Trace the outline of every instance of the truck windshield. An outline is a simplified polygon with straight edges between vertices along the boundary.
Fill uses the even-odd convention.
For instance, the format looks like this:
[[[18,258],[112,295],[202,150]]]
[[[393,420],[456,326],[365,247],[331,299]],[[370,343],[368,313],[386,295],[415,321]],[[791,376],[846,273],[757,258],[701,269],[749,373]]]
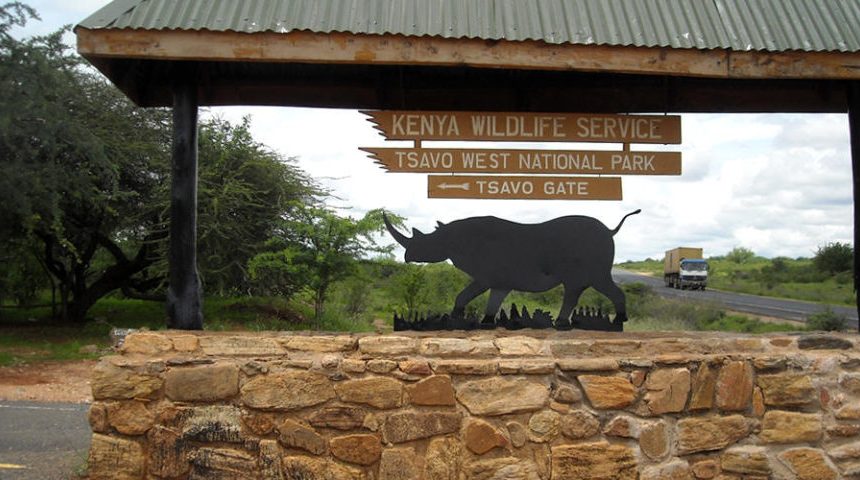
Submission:
[[[685,261],[681,263],[682,269],[690,271],[707,271],[707,263],[700,261],[692,262],[694,261]]]

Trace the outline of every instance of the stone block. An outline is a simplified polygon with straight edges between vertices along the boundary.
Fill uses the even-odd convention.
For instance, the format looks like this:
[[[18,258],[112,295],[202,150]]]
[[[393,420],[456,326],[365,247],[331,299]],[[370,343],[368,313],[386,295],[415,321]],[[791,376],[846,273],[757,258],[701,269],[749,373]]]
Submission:
[[[431,368],[437,374],[468,375],[493,375],[497,373],[499,366],[499,362],[495,360],[475,360],[452,359],[448,360],[434,360],[430,361]]]
[[[534,411],[543,408],[549,400],[549,388],[545,385],[520,378],[492,377],[490,378],[465,382],[458,386],[456,390],[456,398],[474,415],[484,415],[491,416]]]
[[[390,373],[397,368],[397,362],[389,360],[379,359],[368,360],[366,365],[368,370],[373,373],[382,374]]]
[[[480,460],[467,463],[463,467],[464,478],[478,480],[540,480],[537,466],[534,461],[527,459],[522,459],[511,457],[504,458]]]
[[[753,389],[753,368],[748,362],[742,361],[732,361],[724,365],[720,370],[716,386],[716,404],[719,409],[726,411],[743,411],[748,409],[751,404]]]
[[[319,434],[313,428],[290,419],[287,419],[277,427],[278,433],[278,441],[286,447],[304,450],[315,455],[323,455],[327,450],[327,440]]]
[[[554,446],[551,450],[551,467],[553,478],[587,480],[633,480],[638,478],[637,465],[634,451],[630,447],[602,442]]]
[[[326,375],[311,372],[290,370],[286,372],[269,374],[256,377],[246,383],[241,389],[241,398],[243,403],[249,407],[254,408],[276,410],[295,410],[323,403],[335,397],[335,391]]]
[[[249,431],[255,435],[261,436],[265,436],[272,432],[275,428],[275,419],[273,414],[253,411],[246,411],[241,414],[242,423],[246,426]]]
[[[400,381],[387,377],[368,377],[337,383],[334,388],[338,397],[342,402],[364,404],[381,409],[390,409],[402,406],[404,388]]]
[[[399,362],[399,367],[401,371],[409,375],[428,376],[433,374],[430,364],[425,360],[418,360],[412,359],[410,360],[406,360]]]
[[[546,341],[537,338],[525,336],[511,336],[509,337],[502,337],[495,339],[495,345],[498,349],[498,353],[502,356],[546,356],[550,354],[550,348]]]
[[[173,348],[178,352],[192,352],[196,350],[199,346],[199,340],[197,336],[193,335],[172,335]]]
[[[692,471],[690,465],[685,461],[677,458],[662,464],[648,466],[643,469],[639,480],[693,480]]]
[[[765,413],[762,422],[762,429],[759,437],[763,443],[805,443],[816,442],[822,437],[823,429],[821,415],[784,411],[773,410]]]
[[[282,480],[283,476],[281,460],[281,452],[276,440],[262,439],[259,443],[259,451],[258,462],[260,470],[260,478],[265,479]]]
[[[170,338],[162,334],[143,332],[135,332],[126,337],[120,350],[124,353],[131,354],[160,355],[169,352],[173,349],[173,343]]]
[[[854,372],[844,372],[839,374],[838,381],[839,384],[842,389],[851,394],[860,395],[860,373]]]
[[[556,362],[559,369],[563,371],[586,372],[612,372],[619,370],[619,364],[617,360],[609,358],[587,358],[583,359],[569,358],[559,358]]]
[[[241,424],[241,412],[239,408],[229,405],[209,405],[186,409],[182,415],[185,419],[182,423],[182,431],[183,439],[197,442],[240,443],[244,441]]]
[[[241,356],[258,356],[281,355],[285,353],[283,347],[273,338],[261,335],[247,335],[247,336],[231,334],[232,335],[212,335],[199,337],[199,347],[205,355],[226,357]]]
[[[354,351],[357,347],[357,339],[348,335],[320,336],[312,336],[294,335],[281,339],[283,346],[289,350],[294,350],[319,353],[326,352],[330,353],[335,352],[343,352]]]
[[[657,422],[641,424],[639,439],[640,450],[649,458],[653,460],[659,460],[665,457],[669,451],[669,445],[668,428],[663,420]]]
[[[482,455],[497,447],[502,447],[507,446],[508,442],[505,436],[489,423],[483,420],[473,417],[465,420],[462,432],[463,443],[466,447],[475,454]]]
[[[543,443],[552,442],[560,434],[561,428],[561,416],[558,412],[544,410],[536,413],[531,416],[528,423],[529,431],[529,438],[532,442],[539,443]]]
[[[589,349],[590,353],[596,356],[614,356],[616,355],[629,356],[640,352],[642,344],[642,342],[637,340],[595,340]]]
[[[331,439],[330,444],[330,448],[332,455],[340,460],[350,463],[367,466],[374,464],[380,459],[382,451],[380,440],[376,435],[370,434],[355,434],[336,437]]]
[[[282,462],[282,474],[285,479],[296,480],[367,480],[367,477],[361,469],[355,467],[351,467],[326,459],[317,458],[302,456],[285,456]]]
[[[552,355],[556,357],[569,357],[588,354],[592,343],[587,341],[577,340],[551,340],[549,342]]]
[[[417,459],[414,449],[410,448],[389,448],[382,451],[379,470],[379,480],[413,480],[421,478],[421,468]]]
[[[350,359],[343,359],[341,363],[341,368],[344,372],[351,373],[364,373],[367,369],[367,365],[364,360]]]
[[[492,340],[478,340],[458,338],[430,338],[421,340],[419,351],[421,355],[433,357],[484,357],[495,356],[499,353]]]
[[[769,406],[786,407],[795,407],[807,405],[813,403],[817,397],[817,390],[813,387],[811,379],[808,375],[789,373],[772,375],[760,375],[757,379],[757,384],[762,390],[765,405]]]
[[[692,465],[691,469],[694,477],[699,480],[709,480],[716,477],[720,469],[718,460],[713,459],[707,459],[698,461]]]
[[[683,412],[691,387],[690,371],[685,368],[677,368],[675,369],[660,369],[653,371],[649,374],[645,383],[646,392],[645,401],[651,414],[657,415],[665,413]]]
[[[434,375],[421,380],[407,388],[411,404],[415,405],[434,406],[452,406],[456,404],[452,382],[450,377],[446,375]]]
[[[511,443],[515,448],[520,448],[524,446],[528,440],[528,432],[525,426],[518,422],[514,421],[509,421],[506,425]]]
[[[514,360],[503,360],[499,361],[499,372],[504,375],[509,374],[546,375],[554,373],[556,365],[555,360],[521,359]]]
[[[417,353],[417,341],[415,338],[399,336],[387,335],[385,336],[369,336],[358,339],[359,350],[363,355],[378,356],[399,356]]]
[[[105,404],[96,402],[92,404],[88,412],[88,422],[93,432],[100,433],[109,433],[110,425],[108,421],[108,410]]]
[[[460,430],[462,418],[461,413],[433,412],[400,412],[389,415],[381,428],[386,442],[399,443],[456,432]]]
[[[830,335],[817,335],[801,336],[797,341],[798,348],[802,350],[848,350],[854,348],[853,344],[850,340]]]
[[[834,467],[828,460],[822,450],[811,448],[795,448],[781,452],[778,456],[779,460],[789,468],[796,476],[798,480],[836,480],[840,476]]]
[[[186,402],[210,402],[227,399],[237,395],[239,388],[239,370],[236,365],[227,363],[184,368],[172,368],[165,374],[165,395],[173,401]]]
[[[725,450],[721,456],[721,467],[723,471],[747,475],[756,475],[769,476],[771,473],[771,468],[767,454],[767,449],[763,447],[753,446],[737,446]]]
[[[561,403],[570,404],[576,403],[582,401],[582,394],[578,387],[570,385],[559,385],[552,391],[552,398],[556,401]]]
[[[331,428],[341,430],[352,430],[362,427],[367,413],[364,409],[356,407],[344,406],[333,406],[322,408],[312,412],[307,416],[308,421],[312,426],[320,428]]]
[[[449,437],[438,437],[431,440],[427,448],[424,459],[424,480],[459,480],[461,467],[462,455],[462,445],[456,438],[448,436]]]
[[[203,447],[196,450],[191,457],[191,468],[189,480],[249,480],[259,478],[259,472],[256,458],[242,451],[232,449]]]
[[[566,437],[573,439],[584,439],[592,437],[600,432],[600,421],[596,416],[584,410],[575,410],[565,415],[561,418],[560,427],[561,433]]]
[[[729,416],[716,416],[685,418],[678,420],[676,427],[677,453],[683,455],[700,452],[719,450],[733,444],[746,437],[750,431],[750,426],[742,415],[731,415]]]
[[[133,401],[118,402],[107,404],[107,411],[108,421],[111,426],[119,432],[125,435],[133,436],[145,434],[153,425],[155,420],[155,414],[148,410],[145,403],[131,400]]]
[[[140,444],[135,441],[112,437],[96,433],[92,436],[88,460],[88,478],[92,480],[137,480],[143,478],[145,465],[144,451]]]
[[[640,434],[640,425],[639,420],[628,415],[619,415],[612,418],[603,429],[603,433],[608,436],[638,439]]]
[[[189,471],[189,462],[187,445],[180,432],[156,424],[147,434],[148,447],[147,472],[158,477],[173,478],[184,476]]]
[[[852,404],[844,405],[837,409],[834,415],[836,419],[843,420],[860,420],[860,403],[850,403]]]
[[[156,398],[164,383],[163,378],[155,374],[136,371],[132,368],[121,367],[113,364],[106,360],[102,360],[93,370],[91,387],[94,400],[113,399]]]
[[[582,375],[577,377],[584,390],[586,395],[592,406],[596,409],[623,409],[631,405],[635,399],[636,393],[636,389],[627,378],[612,376]]]

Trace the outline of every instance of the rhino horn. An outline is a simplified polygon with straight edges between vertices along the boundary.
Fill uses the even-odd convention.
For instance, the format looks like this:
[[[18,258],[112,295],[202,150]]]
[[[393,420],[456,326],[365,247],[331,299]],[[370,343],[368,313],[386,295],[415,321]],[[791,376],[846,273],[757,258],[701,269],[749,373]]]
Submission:
[[[411,239],[407,237],[394,228],[385,214],[383,212],[383,218],[385,225],[387,229],[391,235],[399,244],[405,248],[407,247],[410,240]]]

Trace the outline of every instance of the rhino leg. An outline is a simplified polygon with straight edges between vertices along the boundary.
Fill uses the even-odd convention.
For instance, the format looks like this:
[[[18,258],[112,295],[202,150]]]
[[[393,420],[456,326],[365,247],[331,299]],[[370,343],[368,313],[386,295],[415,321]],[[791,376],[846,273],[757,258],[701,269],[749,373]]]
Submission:
[[[593,283],[593,288],[604,295],[612,301],[616,312],[615,323],[627,321],[626,308],[626,298],[624,292],[615,284],[610,275],[605,276],[607,277]]]
[[[499,310],[500,307],[506,296],[510,293],[510,289],[506,290],[502,289],[491,289],[489,299],[485,311],[485,319],[494,319]]]
[[[586,287],[582,285],[565,284],[563,302],[561,309],[557,318],[567,320],[570,316],[578,301],[582,293]]]
[[[489,288],[475,281],[473,281],[465,287],[458,295],[455,301],[455,306],[451,316],[460,317],[464,315],[466,305],[472,300],[487,290]]]

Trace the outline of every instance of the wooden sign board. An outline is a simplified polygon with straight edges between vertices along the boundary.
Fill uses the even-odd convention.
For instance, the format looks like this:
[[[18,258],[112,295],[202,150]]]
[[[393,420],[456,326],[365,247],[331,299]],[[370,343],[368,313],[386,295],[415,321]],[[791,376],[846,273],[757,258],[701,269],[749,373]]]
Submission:
[[[547,113],[454,112],[406,111],[363,111],[388,140],[492,141],[569,142],[635,143],[681,144],[681,116]]]
[[[601,200],[622,200],[621,178],[617,177],[591,177],[557,176],[553,177],[529,176],[471,175],[459,176],[428,175],[428,198],[484,199]]]
[[[385,169],[390,172],[431,173],[471,173],[568,174],[655,175],[681,175],[681,152],[607,151],[535,150],[455,149],[429,149],[364,147],[360,149],[368,153]]]

